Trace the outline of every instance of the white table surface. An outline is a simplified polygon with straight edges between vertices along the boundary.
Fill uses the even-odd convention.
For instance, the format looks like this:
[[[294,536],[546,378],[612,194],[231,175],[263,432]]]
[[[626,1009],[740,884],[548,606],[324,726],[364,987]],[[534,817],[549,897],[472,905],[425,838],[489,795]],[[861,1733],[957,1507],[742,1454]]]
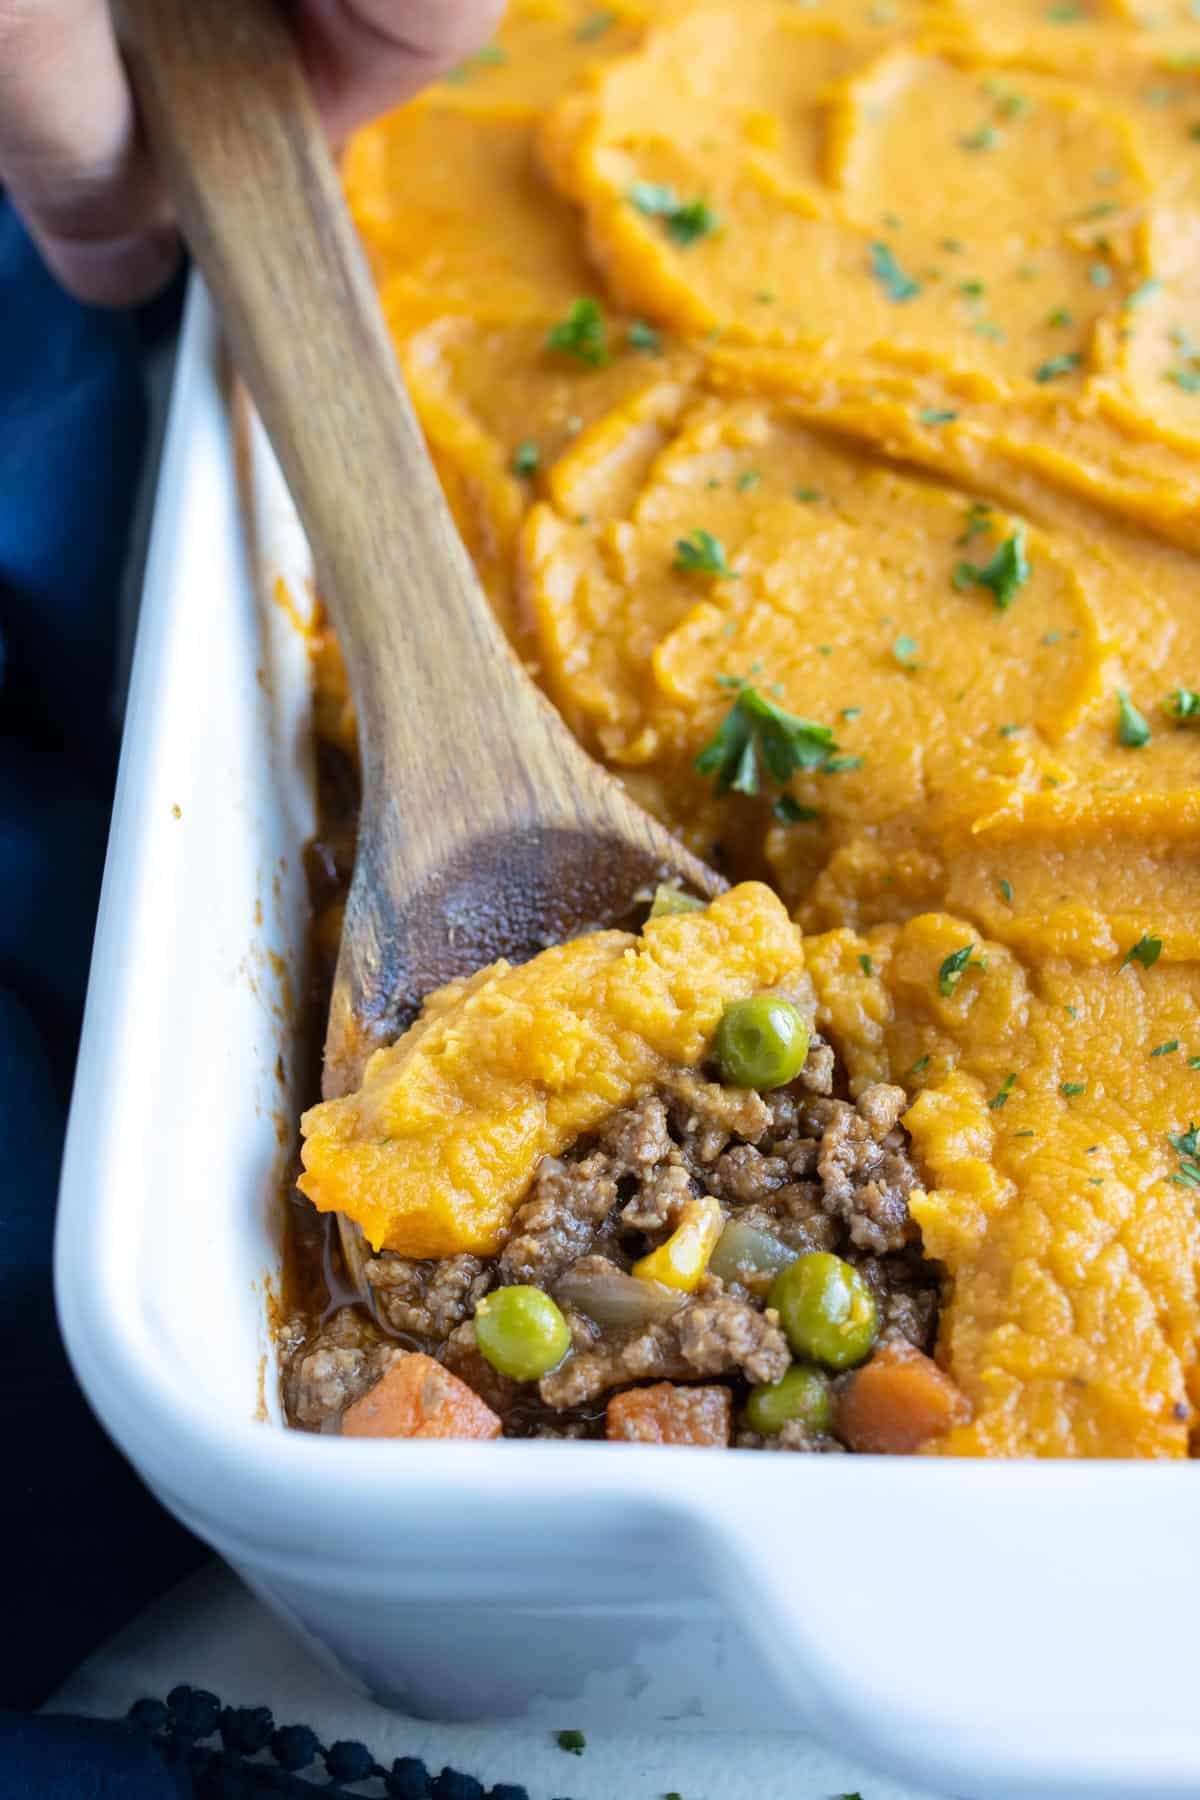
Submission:
[[[227,1705],[269,1705],[278,1724],[308,1723],[326,1744],[343,1737],[363,1741],[385,1767],[397,1756],[420,1756],[435,1774],[447,1763],[489,1785],[499,1782],[523,1783],[533,1800],[658,1800],[672,1792],[687,1800],[833,1800],[857,1794],[864,1800],[939,1800],[930,1791],[902,1784],[794,1732],[734,1734],[679,1727],[652,1732],[589,1731],[586,1752],[578,1757],[559,1750],[552,1731],[518,1724],[441,1725],[405,1718],[362,1699],[332,1677],[255,1601],[227,1569],[213,1563],[171,1592],[84,1663],[43,1710],[119,1718],[139,1697],[163,1698],[177,1682],[211,1690]],[[364,1798],[383,1789],[373,1783],[362,1788]]]

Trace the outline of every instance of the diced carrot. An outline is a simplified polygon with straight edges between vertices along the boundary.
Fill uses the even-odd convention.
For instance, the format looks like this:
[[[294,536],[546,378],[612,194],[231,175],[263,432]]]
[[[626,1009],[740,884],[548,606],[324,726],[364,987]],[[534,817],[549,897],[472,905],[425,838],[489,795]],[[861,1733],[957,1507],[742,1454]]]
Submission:
[[[731,1431],[731,1397],[728,1389],[719,1386],[685,1387],[664,1382],[649,1387],[629,1389],[608,1401],[606,1434],[609,1440],[670,1445],[728,1445]]]
[[[501,1436],[501,1419],[463,1382],[428,1355],[413,1353],[399,1357],[371,1389],[347,1409],[342,1422],[342,1434],[353,1437],[489,1439]]]
[[[895,1343],[886,1345],[850,1378],[835,1402],[834,1431],[851,1450],[862,1453],[913,1454],[932,1439],[970,1418],[970,1404],[952,1379],[930,1358],[907,1344]]]

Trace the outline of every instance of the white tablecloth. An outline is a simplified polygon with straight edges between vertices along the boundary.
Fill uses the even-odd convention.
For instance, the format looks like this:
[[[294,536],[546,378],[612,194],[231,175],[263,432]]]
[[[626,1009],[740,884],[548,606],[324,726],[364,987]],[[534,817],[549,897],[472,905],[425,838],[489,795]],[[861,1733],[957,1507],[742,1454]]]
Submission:
[[[551,1731],[517,1724],[439,1725],[391,1714],[341,1686],[246,1592],[230,1571],[213,1564],[174,1590],[80,1667],[45,1710],[119,1718],[141,1696],[163,1698],[177,1682],[211,1690],[229,1705],[270,1706],[278,1724],[308,1723],[327,1744],[342,1737],[363,1741],[384,1766],[400,1755],[421,1757],[435,1773],[447,1764],[478,1777],[487,1787],[498,1782],[524,1783],[532,1800],[656,1800],[675,1792],[685,1800],[830,1800],[860,1793],[863,1800],[939,1800],[927,1790],[901,1784],[796,1733],[725,1734],[680,1728],[650,1732],[589,1731],[586,1752],[578,1757],[560,1750]]]

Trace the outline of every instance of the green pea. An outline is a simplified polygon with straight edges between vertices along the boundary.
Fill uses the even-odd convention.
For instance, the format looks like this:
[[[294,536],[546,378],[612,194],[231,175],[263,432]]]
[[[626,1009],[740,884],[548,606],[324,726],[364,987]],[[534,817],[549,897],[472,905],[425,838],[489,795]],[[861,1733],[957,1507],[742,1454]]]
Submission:
[[[765,1435],[777,1435],[785,1424],[793,1420],[801,1422],[813,1434],[826,1434],[830,1425],[832,1409],[829,1382],[824,1374],[813,1366],[797,1363],[791,1366],[779,1382],[754,1386],[745,1406],[745,1419],[750,1428]]]
[[[518,1381],[534,1381],[557,1366],[570,1348],[571,1334],[565,1318],[553,1299],[538,1287],[517,1285],[498,1288],[479,1302],[474,1315],[475,1339],[482,1354],[497,1371]]]
[[[714,1050],[722,1080],[729,1085],[764,1091],[782,1087],[796,1078],[807,1059],[811,1028],[793,1003],[777,995],[762,994],[729,1004],[724,1011],[715,1037]]]
[[[768,1305],[778,1311],[784,1332],[794,1353],[833,1370],[845,1370],[862,1362],[870,1352],[878,1332],[878,1310],[872,1291],[859,1271],[843,1259],[824,1251],[804,1254],[777,1275],[769,1291]]]

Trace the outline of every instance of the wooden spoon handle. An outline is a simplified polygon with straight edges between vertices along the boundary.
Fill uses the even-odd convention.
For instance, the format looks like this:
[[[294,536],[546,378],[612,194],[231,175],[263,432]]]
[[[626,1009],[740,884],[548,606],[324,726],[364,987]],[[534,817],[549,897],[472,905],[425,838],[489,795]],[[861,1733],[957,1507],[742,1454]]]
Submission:
[[[646,883],[672,869],[704,893],[721,885],[588,758],[518,664],[491,612],[443,500],[401,379],[293,40],[277,0],[122,0],[132,68],[181,218],[288,481],[312,549],[317,578],[347,662],[359,723],[364,789],[359,840],[326,1041],[325,1091],[352,1086],[372,1045],[392,1039],[431,990],[501,956],[516,957],[627,912]]]
[[[364,760],[383,759],[382,781],[405,773],[394,765],[417,755],[425,766],[464,693],[479,693],[509,649],[485,604],[429,463],[293,38],[277,0],[121,0],[123,32],[148,127],[163,161],[185,234],[215,299],[235,355],[265,422],[310,539],[319,582],[347,658],[361,723]]]

